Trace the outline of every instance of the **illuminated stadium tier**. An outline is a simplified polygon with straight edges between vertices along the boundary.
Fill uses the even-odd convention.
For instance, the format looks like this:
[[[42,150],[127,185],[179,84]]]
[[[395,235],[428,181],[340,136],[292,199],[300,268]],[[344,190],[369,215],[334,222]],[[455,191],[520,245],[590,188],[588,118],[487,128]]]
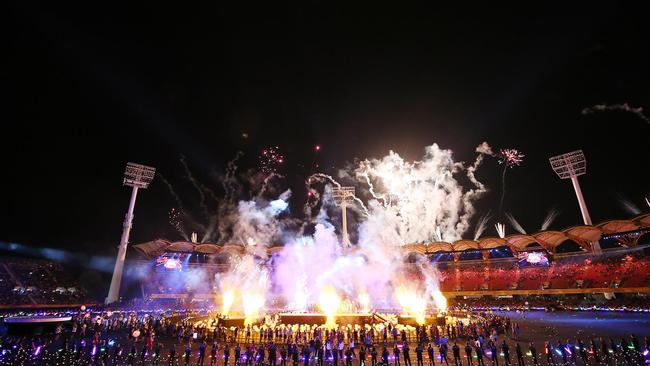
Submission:
[[[559,231],[545,231],[529,235],[516,234],[501,238],[489,237],[476,240],[461,240],[450,243],[442,242],[398,246],[406,265],[393,274],[407,284],[423,283],[425,278],[417,263],[425,259],[437,268],[437,283],[444,297],[485,296],[519,296],[561,294],[650,293],[650,226],[650,215],[646,214],[627,220],[612,220],[593,226],[578,226]],[[199,301],[208,306],[223,307],[225,298],[218,284],[220,279],[228,273],[246,251],[243,245],[221,245],[157,240],[133,246],[149,258],[148,265],[151,271],[144,286],[148,295],[153,298],[195,302]],[[380,311],[398,313],[403,310],[376,305],[362,305],[363,300],[338,292],[336,300],[338,312],[358,313],[363,309],[367,312]],[[266,312],[275,313],[289,311],[290,302],[272,287],[262,309]],[[275,275],[274,263],[283,246],[268,247],[265,264],[269,269],[270,279]],[[604,254],[594,255],[588,248],[588,242],[600,239],[605,245]],[[418,301],[418,290],[416,285],[410,294],[403,294],[410,304],[406,308]],[[320,305],[315,304],[304,311],[321,312]],[[353,257],[357,248],[353,247],[345,250]],[[240,296],[234,287],[233,298]],[[566,247],[572,247],[573,251],[566,252]]]

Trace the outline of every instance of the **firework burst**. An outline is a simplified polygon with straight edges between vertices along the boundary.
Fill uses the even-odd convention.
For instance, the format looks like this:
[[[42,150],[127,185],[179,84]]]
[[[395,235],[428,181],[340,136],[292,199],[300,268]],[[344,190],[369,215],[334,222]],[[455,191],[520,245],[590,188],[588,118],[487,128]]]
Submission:
[[[187,240],[188,237],[183,228],[183,225],[181,217],[182,215],[180,210],[175,208],[171,208],[168,215],[168,221],[171,226],[185,239]]]
[[[268,175],[273,174],[277,174],[277,170],[279,166],[283,164],[285,160],[284,156],[279,150],[279,146],[273,147],[268,147],[262,150],[259,156],[259,163],[258,167],[263,173]]]
[[[512,168],[521,164],[525,155],[516,149],[501,149],[497,155],[499,164],[503,164],[507,168]]]
[[[499,164],[503,165],[502,178],[502,192],[500,200],[499,209],[499,213],[501,213],[503,209],[503,204],[505,196],[506,187],[505,180],[506,172],[508,168],[512,168],[520,165],[523,161],[525,155],[516,149],[509,148],[507,149],[502,149],[496,154]]]

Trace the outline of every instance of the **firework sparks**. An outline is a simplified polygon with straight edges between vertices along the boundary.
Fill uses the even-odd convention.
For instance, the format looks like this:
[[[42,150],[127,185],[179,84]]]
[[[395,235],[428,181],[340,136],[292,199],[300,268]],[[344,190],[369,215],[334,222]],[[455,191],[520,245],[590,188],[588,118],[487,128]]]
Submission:
[[[499,209],[499,213],[501,213],[503,209],[503,204],[505,196],[506,186],[505,180],[506,172],[508,168],[512,168],[520,165],[523,161],[525,155],[516,149],[509,148],[507,149],[500,149],[499,153],[496,156],[498,160],[499,164],[503,164],[502,179],[502,192],[500,200]]]
[[[484,215],[480,217],[475,228],[474,235],[474,239],[475,241],[479,239],[485,230],[487,226],[487,224],[491,218],[491,216],[490,212],[489,212]]]
[[[618,201],[622,208],[630,214],[635,215],[639,215],[641,212],[640,208],[635,204],[631,201],[624,197],[620,195],[619,194]]]
[[[505,215],[507,219],[515,230],[520,233],[525,235],[526,233],[525,229],[520,224],[511,213],[506,212]]]
[[[505,238],[506,231],[505,230],[505,224],[500,223],[496,223],[495,226],[495,228],[498,234],[499,238],[503,239],[504,238]]]
[[[185,239],[187,240],[187,235],[184,230],[183,227],[181,216],[182,216],[180,210],[175,208],[171,208],[168,215],[168,221],[171,226]]]
[[[259,156],[259,169],[265,174],[276,174],[279,166],[283,164],[285,160],[284,155],[280,153],[278,145],[274,147],[268,147],[262,150]]]
[[[541,229],[542,231],[547,230],[549,226],[553,223],[556,218],[560,213],[559,209],[554,208],[550,210],[549,210],[542,224]]]
[[[523,161],[523,159],[526,156],[516,149],[501,149],[497,155],[499,164],[504,164],[506,168],[511,168],[520,165]]]

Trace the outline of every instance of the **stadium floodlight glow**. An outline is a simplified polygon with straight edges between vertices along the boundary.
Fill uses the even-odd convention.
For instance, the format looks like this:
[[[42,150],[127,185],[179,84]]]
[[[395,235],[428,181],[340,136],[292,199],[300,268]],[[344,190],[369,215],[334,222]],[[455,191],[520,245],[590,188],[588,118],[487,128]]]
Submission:
[[[124,175],[123,184],[128,186],[146,189],[149,185],[153,179],[155,175],[155,168],[151,167],[130,162],[128,162],[125,171]]]
[[[133,218],[133,212],[137,195],[138,189],[147,189],[155,175],[155,168],[143,165],[128,162],[125,170],[123,182],[124,185],[132,187],[132,192],[128,210],[123,225],[123,229],[110,287],[108,295],[105,301],[106,305],[118,301],[127,246]]]
[[[579,205],[583,219],[584,225],[593,225],[580,187],[578,176],[586,174],[586,159],[582,150],[577,150],[571,152],[549,158],[551,166],[560,179],[571,179]],[[600,252],[600,247],[597,241],[594,245],[594,252]]]
[[[347,219],[346,210],[347,204],[351,203],[354,199],[355,195],[355,187],[347,187],[339,186],[332,188],[332,195],[337,205],[341,207],[342,213],[342,233],[343,245],[346,247],[352,246],[351,245],[348,234],[347,227]]]

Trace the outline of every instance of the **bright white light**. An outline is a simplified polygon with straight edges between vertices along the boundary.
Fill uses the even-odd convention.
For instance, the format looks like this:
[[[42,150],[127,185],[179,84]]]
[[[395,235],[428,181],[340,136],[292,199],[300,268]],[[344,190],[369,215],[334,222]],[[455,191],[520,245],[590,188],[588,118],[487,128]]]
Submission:
[[[181,267],[181,263],[177,260],[173,258],[170,258],[165,262],[164,267],[167,269],[176,269]]]

